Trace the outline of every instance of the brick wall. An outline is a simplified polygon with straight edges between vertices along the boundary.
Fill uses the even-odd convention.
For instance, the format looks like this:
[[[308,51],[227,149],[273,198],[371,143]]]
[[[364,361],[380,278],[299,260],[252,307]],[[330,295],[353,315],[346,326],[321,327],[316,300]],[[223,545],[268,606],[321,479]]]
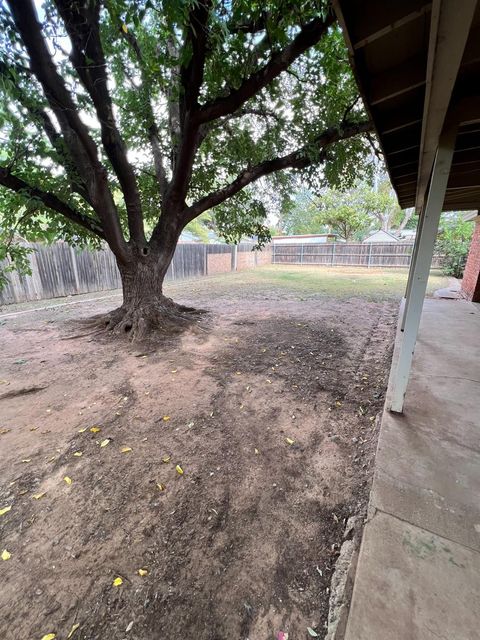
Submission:
[[[462,284],[462,292],[466,298],[475,302],[480,302],[480,220],[477,220],[475,224],[475,228],[463,277]]]
[[[272,264],[272,249],[270,245],[263,248],[263,250],[256,252],[256,262],[257,266],[268,264]]]
[[[237,256],[237,269],[238,271],[255,267],[255,252],[251,251],[238,251]]]
[[[210,275],[229,272],[231,271],[231,252],[225,253],[207,254],[207,274]]]

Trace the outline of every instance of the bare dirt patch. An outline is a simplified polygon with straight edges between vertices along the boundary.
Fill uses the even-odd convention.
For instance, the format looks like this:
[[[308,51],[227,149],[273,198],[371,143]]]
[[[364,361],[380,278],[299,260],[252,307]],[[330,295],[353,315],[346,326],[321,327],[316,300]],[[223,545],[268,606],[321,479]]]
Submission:
[[[0,519],[0,546],[12,553],[9,561],[0,561],[0,637],[8,639],[38,638],[50,632],[64,640],[75,623],[80,625],[72,637],[84,640],[194,638],[198,640],[274,639],[280,629],[289,633],[292,640],[308,638],[307,625],[324,637],[330,581],[347,517],[365,510],[377,437],[375,419],[381,409],[393,342],[397,302],[326,298],[300,301],[272,290],[250,296],[248,289],[237,287],[212,298],[192,283],[175,296],[180,302],[212,310],[208,326],[171,341],[155,352],[143,352],[139,347],[94,339],[89,334],[71,339],[72,327],[65,320],[114,308],[116,299],[10,317],[1,328],[3,353],[0,392],[0,441],[2,454],[0,508],[11,507]],[[122,586],[111,584],[121,576]]]

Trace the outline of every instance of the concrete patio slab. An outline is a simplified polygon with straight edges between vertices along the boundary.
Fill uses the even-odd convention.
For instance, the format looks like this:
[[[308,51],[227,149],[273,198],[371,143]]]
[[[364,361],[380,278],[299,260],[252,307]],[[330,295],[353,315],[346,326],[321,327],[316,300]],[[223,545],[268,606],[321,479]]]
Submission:
[[[377,455],[375,479],[372,490],[370,503],[372,507],[390,513],[428,530],[480,551],[480,444],[479,397],[480,383],[455,379],[455,397],[452,393],[452,380],[438,379],[433,375],[428,378],[413,378],[411,382],[414,386],[408,400],[409,412],[404,417],[386,413],[383,420]]]
[[[480,306],[460,301],[426,300],[405,403],[405,416],[393,415],[386,408],[383,414],[376,460],[376,468],[369,505],[369,521],[365,527],[345,640],[435,640],[472,640],[480,638]],[[392,368],[393,372],[402,335],[398,330]],[[389,407],[390,387],[386,403]]]
[[[480,557],[478,553],[386,514],[377,512],[365,530],[355,584],[355,590],[345,640],[474,640],[479,638],[480,586]]]

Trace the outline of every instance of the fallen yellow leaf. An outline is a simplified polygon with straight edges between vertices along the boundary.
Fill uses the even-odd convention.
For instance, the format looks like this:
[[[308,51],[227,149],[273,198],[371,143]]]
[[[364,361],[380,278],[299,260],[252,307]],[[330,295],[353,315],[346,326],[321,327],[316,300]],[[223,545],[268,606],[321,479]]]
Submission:
[[[336,401],[336,406],[340,406],[343,404],[339,401]]]
[[[161,483],[157,483],[157,486],[160,491],[164,491],[166,487],[165,486],[165,485]]]
[[[175,467],[178,474],[183,475],[184,473],[184,472],[181,466],[177,464],[176,467]]]
[[[106,439],[105,439],[100,443],[100,447],[104,447],[108,445],[110,443],[110,439],[108,438]]]
[[[170,416],[166,415],[167,416],[163,416],[163,421],[168,421],[170,420]]]
[[[101,428],[96,426],[94,426],[89,429],[91,433],[97,433],[101,431]]]
[[[12,507],[11,505],[8,506],[1,509],[0,510],[0,516],[1,516],[10,511]]]
[[[171,370],[172,375],[173,374],[177,372],[177,369],[172,369],[174,370]]]
[[[256,448],[255,447],[254,451],[257,456],[259,454],[259,450]]]
[[[54,633],[50,633],[45,635],[44,635],[41,640],[54,640],[56,638],[56,634]]]
[[[79,428],[78,433],[82,433],[86,431],[87,429],[87,427],[85,427],[80,429]]]
[[[11,557],[11,553],[7,551],[9,550],[4,549],[2,552],[1,557],[3,561],[6,561],[10,559]]]
[[[172,458],[168,455],[164,455],[166,456],[163,456],[162,460],[164,463],[168,463],[171,459]]]
[[[67,485],[71,485],[73,481],[72,480],[70,477],[66,476],[65,475],[64,480],[67,484]]]
[[[0,434],[6,434],[12,430],[7,428],[3,428],[0,430]]]
[[[112,585],[116,587],[122,585],[123,583],[123,579],[120,577],[116,577],[118,578],[115,578],[112,584]]]
[[[80,457],[84,454],[83,453],[82,451],[77,451],[73,453],[73,456],[76,457]]]
[[[295,441],[292,439],[288,437],[287,436],[286,441],[289,445],[293,445]]]
[[[272,384],[272,381],[269,379],[266,380],[266,381],[268,384]]]
[[[25,458],[27,459],[22,459],[21,462],[23,463],[27,463],[31,462],[31,458]]]
[[[72,637],[75,632],[80,626],[80,624],[79,623],[75,623],[72,627],[67,637],[67,640],[68,640]]]
[[[40,499],[45,495],[46,495],[46,492],[40,492],[42,493],[35,494],[32,496],[35,500],[39,500]]]
[[[127,446],[123,447],[122,446],[121,452],[124,453],[131,452],[132,450],[132,448]]]
[[[148,570],[144,569],[142,569],[142,568],[138,570],[138,574],[143,577],[144,576],[148,575]]]
[[[36,429],[37,431],[39,427],[31,427],[30,430],[32,432],[36,431]]]

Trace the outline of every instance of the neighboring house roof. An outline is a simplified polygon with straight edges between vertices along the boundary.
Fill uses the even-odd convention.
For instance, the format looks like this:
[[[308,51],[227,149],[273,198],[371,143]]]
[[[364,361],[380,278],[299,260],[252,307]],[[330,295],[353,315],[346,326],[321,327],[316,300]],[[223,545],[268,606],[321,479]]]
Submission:
[[[337,238],[337,234],[331,233],[325,233],[321,234],[306,234],[296,235],[274,236],[272,238],[272,243],[293,243],[297,242],[308,243],[320,243],[338,239]]]
[[[320,233],[318,234],[304,234],[290,235],[286,235],[272,236],[272,240],[275,239],[282,240],[280,239],[291,238],[298,238],[302,239],[305,238],[328,237],[336,237],[337,234],[333,233]]]
[[[411,242],[415,239],[417,231],[416,229],[404,229],[402,230],[397,232],[396,235],[398,239],[402,242]]]
[[[381,230],[377,230],[372,232],[362,241],[363,243],[376,242],[398,242],[399,240],[398,238],[389,232]]]
[[[478,211],[472,211],[465,213],[463,216],[463,220],[467,222],[470,221],[477,221],[480,219],[480,215]]]
[[[179,239],[179,243],[198,243],[202,242],[195,234],[188,230],[183,230],[180,235]],[[207,232],[208,238],[208,243],[212,244],[223,244],[224,240],[220,239],[214,231],[210,230]]]

